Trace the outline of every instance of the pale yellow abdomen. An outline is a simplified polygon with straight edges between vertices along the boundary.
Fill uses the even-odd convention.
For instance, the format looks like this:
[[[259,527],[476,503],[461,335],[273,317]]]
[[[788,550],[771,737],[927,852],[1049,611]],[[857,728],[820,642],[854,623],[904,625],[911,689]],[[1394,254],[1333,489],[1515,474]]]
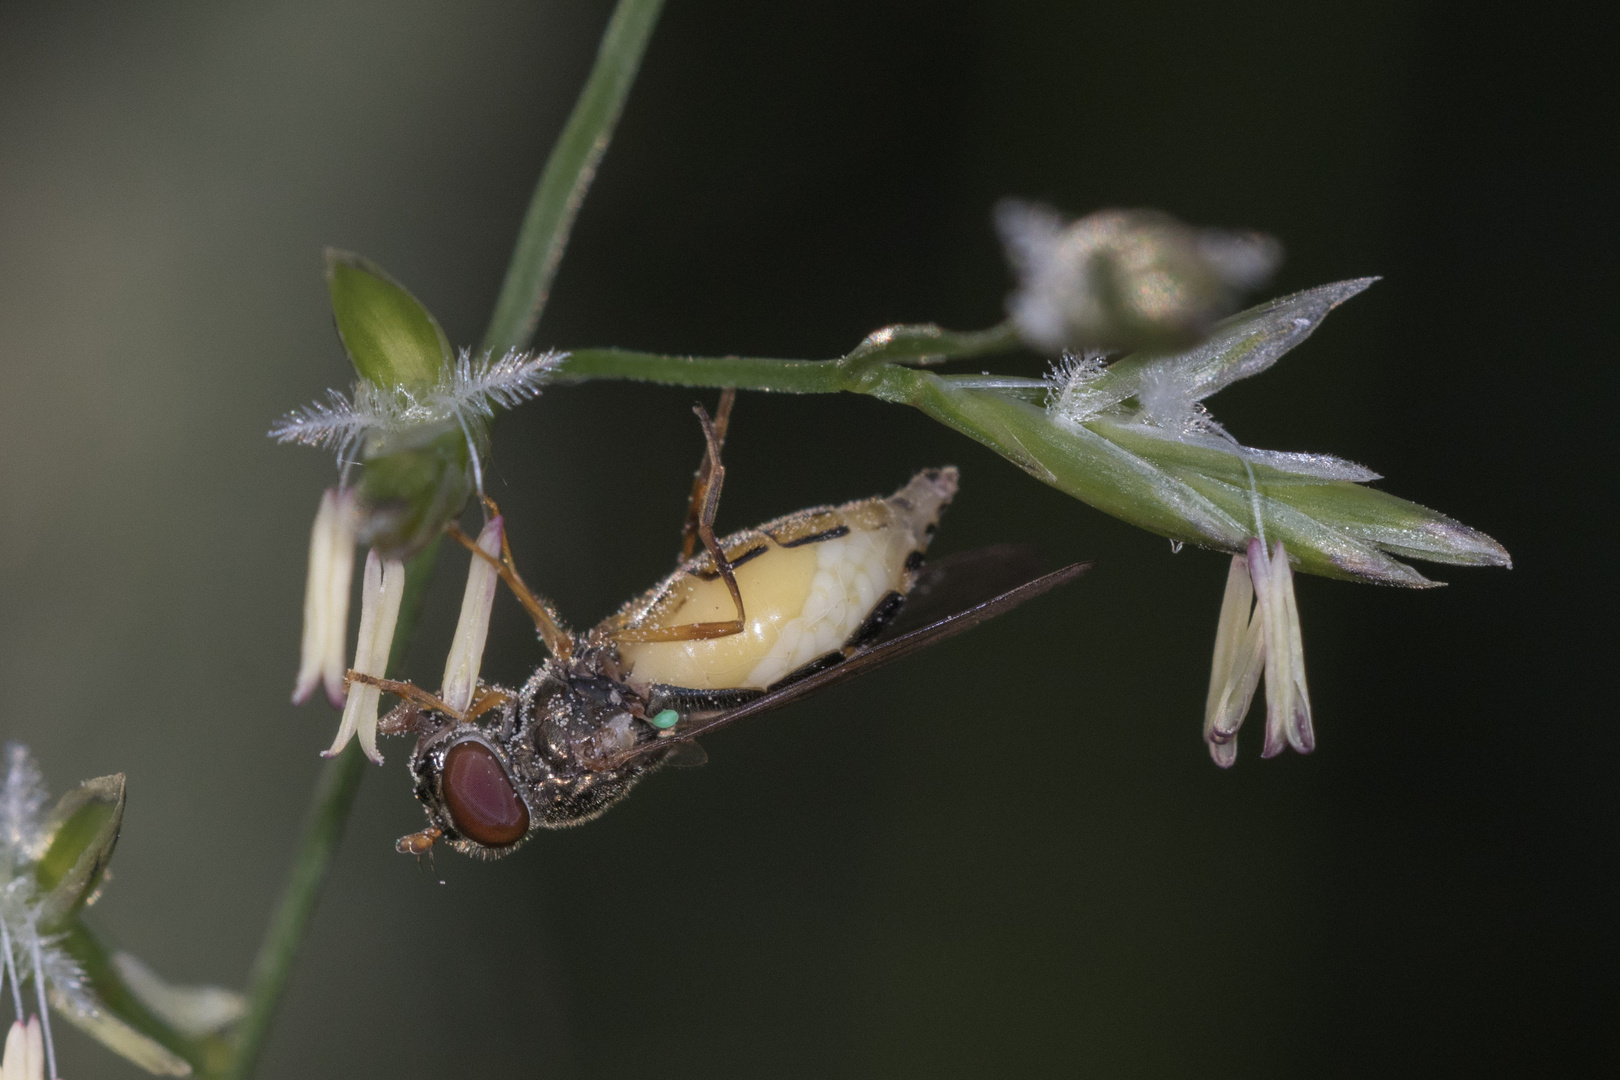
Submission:
[[[843,647],[890,594],[910,591],[915,554],[926,548],[931,528],[957,486],[954,468],[921,473],[891,498],[866,500],[837,508],[806,511],[726,539],[722,545],[736,566],[735,575],[745,604],[745,632],[713,639],[619,645],[620,657],[633,684],[657,684],[703,690],[769,687],[791,673]],[[724,582],[701,557],[619,614],[617,626],[660,627],[734,619],[736,610]]]

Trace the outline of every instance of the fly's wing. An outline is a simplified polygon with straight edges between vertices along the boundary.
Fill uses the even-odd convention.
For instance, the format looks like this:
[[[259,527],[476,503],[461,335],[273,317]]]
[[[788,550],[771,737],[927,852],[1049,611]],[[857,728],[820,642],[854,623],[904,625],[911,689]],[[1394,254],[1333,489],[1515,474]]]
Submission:
[[[708,715],[698,715],[684,722],[676,734],[640,745],[612,762],[613,768],[643,754],[665,750],[745,718],[777,708],[815,691],[839,683],[970,629],[1073,580],[1090,568],[1090,563],[1077,563],[1015,586],[974,605],[897,636],[886,636],[859,650],[839,664],[775,689],[736,708]],[[962,566],[977,566],[976,560],[964,560]]]
[[[924,562],[898,614],[872,643],[877,644],[924,627],[953,614],[973,608],[1042,575],[1045,567],[1033,545],[998,544]]]

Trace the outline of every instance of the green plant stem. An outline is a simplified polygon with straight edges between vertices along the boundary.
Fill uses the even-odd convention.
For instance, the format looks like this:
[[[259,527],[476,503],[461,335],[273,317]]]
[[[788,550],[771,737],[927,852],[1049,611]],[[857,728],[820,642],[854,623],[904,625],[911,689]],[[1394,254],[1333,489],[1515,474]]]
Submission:
[[[931,325],[894,326],[877,331],[844,357],[826,360],[678,356],[607,348],[573,349],[556,371],[561,380],[622,379],[696,387],[724,387],[786,393],[863,393],[894,401],[911,401],[920,373],[895,361],[924,365],[1008,352],[1019,346],[1008,323],[980,331],[953,332]],[[998,378],[996,386],[1044,385],[1037,380]]]
[[[532,339],[552,281],[566,247],[571,226],[608,145],[660,11],[663,0],[620,0],[606,29],[593,69],[544,169],[528,210],[482,347],[497,351],[525,347]],[[317,786],[292,868],[255,963],[248,992],[248,1010],[236,1032],[234,1056],[222,1074],[236,1080],[246,1080],[255,1069],[365,771],[365,760],[357,745],[351,745],[325,767]],[[420,614],[422,596],[440,545],[437,538],[409,563],[407,581],[389,663],[392,675],[411,637]]]
[[[291,870],[254,965],[247,994],[247,1011],[236,1031],[235,1051],[226,1075],[234,1080],[245,1080],[255,1068],[336,851],[368,763],[357,742],[353,741],[324,767],[314,793]],[[398,678],[402,658],[420,618],[423,596],[442,542],[437,539],[407,564],[406,582],[388,665],[389,676]]]
[[[664,0],[620,0],[605,30],[595,65],[547,162],[530,203],[482,347],[494,352],[526,348],[533,338],[574,221],[612,136]]]
[[[352,741],[336,758],[326,764],[319,779],[292,867],[254,966],[248,993],[248,1010],[238,1030],[236,1051],[227,1075],[233,1079],[249,1077],[256,1066],[288,978],[334,856],[367,765],[358,745]]]

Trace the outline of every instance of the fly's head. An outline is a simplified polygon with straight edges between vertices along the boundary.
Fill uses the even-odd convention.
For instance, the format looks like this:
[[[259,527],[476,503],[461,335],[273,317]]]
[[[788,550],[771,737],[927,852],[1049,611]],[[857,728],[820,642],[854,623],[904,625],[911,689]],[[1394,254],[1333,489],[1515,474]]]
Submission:
[[[435,713],[422,715],[415,723],[421,735],[410,762],[415,792],[429,819],[429,828],[400,840],[401,852],[423,855],[440,838],[465,855],[494,859],[512,852],[537,829],[563,827],[593,819],[629,792],[635,781],[660,763],[662,752],[630,753],[656,737],[656,731],[636,716],[640,707],[633,693],[621,683],[579,666],[546,664],[520,690],[469,723]]]
[[[460,853],[492,859],[515,851],[536,827],[537,815],[531,804],[537,766],[543,769],[523,747],[522,696],[507,694],[501,703],[469,722],[435,713],[419,713],[414,726],[422,733],[409,762],[416,797],[426,812],[429,828],[400,840],[399,851],[424,855],[441,837]]]

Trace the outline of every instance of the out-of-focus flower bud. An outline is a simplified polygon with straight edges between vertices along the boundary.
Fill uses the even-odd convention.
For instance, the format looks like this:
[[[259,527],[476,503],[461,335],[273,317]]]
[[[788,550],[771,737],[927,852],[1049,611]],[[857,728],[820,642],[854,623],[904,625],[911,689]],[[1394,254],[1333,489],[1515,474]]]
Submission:
[[[1218,319],[1234,310],[1244,295],[1265,283],[1282,259],[1279,242],[1263,234],[1188,226],[1163,213],[1149,210],[1102,210],[1067,224],[1057,212],[1042,205],[1007,199],[996,205],[995,221],[1009,260],[1019,277],[1019,287],[1008,300],[1009,314],[1025,344],[1047,354],[1188,346],[1206,337]]]
[[[56,1076],[50,1014],[54,1011],[127,1059],[155,1074],[182,1076],[192,1071],[187,1062],[150,1034],[159,1028],[176,1044],[186,1039],[125,983],[115,965],[80,919],[81,910],[97,898],[118,838],[125,798],[125,782],[122,774],[85,781],[47,809],[50,802],[41,773],[25,747],[9,743],[0,762],[0,996],[35,1011],[20,1037],[13,1028],[0,1077],[10,1080],[18,1068],[28,1077]],[[170,988],[175,994],[210,993],[239,1001],[237,996],[223,990]],[[210,1034],[212,1046],[225,1046],[214,1030]]]
[[[39,894],[34,915],[39,931],[50,934],[62,928],[95,895],[118,840],[125,803],[125,778],[123,773],[87,780],[63,796],[42,824],[39,845],[42,849],[34,869]]]

